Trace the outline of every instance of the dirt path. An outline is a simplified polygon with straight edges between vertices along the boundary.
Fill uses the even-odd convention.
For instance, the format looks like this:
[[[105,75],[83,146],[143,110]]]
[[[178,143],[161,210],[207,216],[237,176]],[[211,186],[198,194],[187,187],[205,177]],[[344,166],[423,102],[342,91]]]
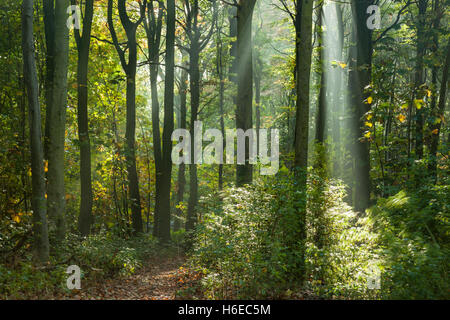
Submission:
[[[69,299],[78,299],[87,300],[91,299],[98,300],[170,300],[176,298],[176,293],[179,288],[178,280],[180,268],[185,261],[183,257],[155,257],[149,261],[147,265],[134,274],[129,277],[109,280],[102,283],[98,283],[90,285],[83,289],[70,295]]]

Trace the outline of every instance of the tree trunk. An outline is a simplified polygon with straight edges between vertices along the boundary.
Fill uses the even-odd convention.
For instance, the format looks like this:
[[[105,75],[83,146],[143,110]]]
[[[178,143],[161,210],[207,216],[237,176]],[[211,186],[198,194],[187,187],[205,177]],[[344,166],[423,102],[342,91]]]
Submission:
[[[160,120],[159,116],[160,108],[158,96],[158,87],[157,83],[158,79],[159,59],[163,11],[161,2],[158,3],[158,13],[156,17],[153,2],[154,1],[148,1],[147,17],[144,21],[144,24],[147,36],[148,52],[150,61],[149,62],[149,66],[151,89],[152,117],[152,124],[153,146],[156,176],[155,179],[155,202],[154,217],[153,236],[157,237],[159,233],[159,226],[158,226],[160,207],[161,188],[162,168],[161,142],[160,127]]]
[[[187,85],[188,75],[186,71],[182,69],[181,75],[179,91],[180,101],[180,120],[178,128],[183,129],[187,129],[187,110],[186,106],[187,98]],[[179,164],[177,184],[178,184],[176,205],[179,205],[183,202],[186,182],[185,171],[186,167],[184,163]],[[181,219],[183,212],[181,208],[176,208],[176,217],[174,223],[174,231],[178,231],[181,227]]]
[[[175,0],[167,0],[167,7],[166,54],[164,104],[164,126],[162,144],[162,171],[160,212],[159,221],[159,235],[161,242],[165,243],[170,241],[170,214],[171,210],[170,201],[172,162],[171,156],[172,148],[172,142],[171,137],[174,127],[174,53],[175,31]]]
[[[238,73],[237,78],[238,90],[237,88],[236,115],[236,129],[242,129],[245,131],[252,128],[253,83],[252,34],[252,19],[254,7],[256,0],[240,0],[238,4],[237,17],[237,68]],[[248,139],[245,140],[245,165],[237,165],[236,170],[236,181],[238,186],[252,183],[252,172],[253,166],[249,163],[250,149],[250,145]]]
[[[312,16],[313,0],[297,1],[297,23],[299,28],[296,33],[296,48],[297,54],[296,59],[297,79],[296,83],[297,99],[295,134],[295,158],[294,165],[297,170],[303,170],[300,184],[306,187],[306,174],[308,155],[309,118],[309,102],[310,76],[311,66],[312,44]]]
[[[439,93],[439,102],[436,114],[436,118],[441,120],[435,124],[431,127],[432,133],[431,143],[430,150],[431,158],[429,168],[436,182],[437,176],[437,153],[439,142],[439,138],[441,127],[441,123],[443,122],[444,114],[446,103],[446,93],[448,85],[448,72],[450,61],[450,38],[447,47],[447,53],[445,63],[443,67],[441,85]]]
[[[92,193],[91,170],[91,159],[88,116],[88,89],[87,85],[90,42],[91,31],[93,15],[93,0],[87,0],[85,6],[85,12],[83,22],[83,30],[81,36],[78,28],[74,30],[78,51],[78,68],[77,72],[78,94],[78,131],[80,147],[80,174],[81,196],[80,209],[78,223],[78,228],[81,235],[85,236],[89,235],[91,226],[93,222],[92,211]]]
[[[414,88],[414,99],[420,99],[423,91],[419,89],[423,83],[423,74],[424,72],[423,67],[424,57],[426,49],[426,37],[425,28],[426,18],[425,16],[427,8],[428,0],[418,0],[419,13],[417,27],[417,37],[416,58]],[[423,126],[424,128],[423,112],[424,108],[416,109],[416,117],[415,140],[415,147],[416,159],[423,159]],[[414,105],[414,103],[412,100],[410,105],[411,109]]]
[[[324,37],[323,14],[324,16],[323,7],[323,3],[318,7],[317,12],[318,19],[317,26],[318,30],[317,32],[319,47],[319,59],[318,57],[321,72],[320,77],[320,85],[317,110],[316,129],[315,139],[317,143],[323,144],[324,142],[326,118],[326,96],[327,92],[326,81],[326,70],[327,66],[325,62],[324,41]]]
[[[198,43],[195,42],[191,42],[190,51],[190,66],[189,70],[190,80],[191,106],[190,132],[191,136],[191,164],[189,165],[190,179],[189,199],[188,206],[187,217],[186,230],[190,231],[194,229],[195,224],[197,221],[196,209],[198,201],[198,189],[197,166],[195,162],[195,145],[194,141],[195,135],[194,136],[195,121],[197,121],[198,112],[200,95],[200,90],[199,83],[200,79],[199,68],[199,52]]]
[[[356,135],[355,148],[355,185],[353,189],[354,193],[354,205],[356,210],[362,212],[369,207],[370,197],[370,178],[369,174],[370,170],[369,141],[360,139],[363,135],[363,129],[365,121],[364,116],[370,109],[370,104],[366,102],[370,94],[365,88],[371,83],[372,43],[372,32],[366,25],[369,16],[366,12],[368,6],[372,5],[373,1],[369,0],[360,1],[354,0],[352,3],[352,10],[355,23],[356,49],[356,62],[352,63],[353,91],[354,89],[352,103],[354,110],[353,125],[353,129]]]
[[[24,67],[24,74],[29,106],[30,136],[31,156],[32,184],[32,200],[35,258],[41,263],[47,262],[49,258],[49,247],[47,223],[46,210],[45,187],[44,162],[43,151],[41,125],[41,119],[39,97],[39,87],[36,67],[33,31],[33,0],[24,0],[22,11],[22,43]]]
[[[47,189],[48,197],[48,215],[56,224],[56,235],[59,242],[65,237],[65,195],[64,172],[65,123],[67,103],[67,81],[69,50],[69,31],[66,24],[68,16],[67,9],[70,4],[70,0],[60,0],[55,2],[55,25],[54,48],[54,70],[51,107],[48,116],[47,125],[49,126],[48,145],[48,185]]]
[[[125,57],[125,51],[120,47],[114,27],[112,18],[113,0],[108,0],[108,23],[113,42],[120,59],[122,67],[126,74],[127,85],[126,86],[126,125],[125,138],[126,142],[125,153],[127,171],[129,187],[129,194],[131,206],[131,215],[133,231],[134,234],[143,232],[139,186],[136,163],[135,146],[136,116],[136,106],[135,102],[136,90],[137,47],[136,36],[136,30],[143,20],[145,16],[146,0],[140,7],[140,17],[138,21],[134,23],[129,19],[126,9],[126,0],[119,0],[118,3],[119,16],[127,37],[128,63]]]
[[[54,48],[55,26],[55,5],[54,0],[43,0],[43,15],[45,35],[46,47],[46,60],[45,89],[45,96],[46,110],[45,123],[44,146],[44,158],[48,160],[48,151],[50,123],[50,115],[52,103],[52,97],[54,69]]]

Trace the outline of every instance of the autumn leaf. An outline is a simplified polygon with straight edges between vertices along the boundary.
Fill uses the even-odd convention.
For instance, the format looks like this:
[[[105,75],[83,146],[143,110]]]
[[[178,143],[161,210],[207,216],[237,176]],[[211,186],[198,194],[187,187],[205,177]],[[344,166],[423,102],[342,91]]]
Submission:
[[[367,122],[366,120],[365,125],[370,128],[374,125],[370,122]]]
[[[431,131],[432,133],[432,134],[436,135],[440,132],[439,131],[437,128]]]
[[[370,95],[367,99],[367,103],[370,104],[372,104],[373,100],[373,99]]]
[[[402,114],[401,114],[397,116],[397,118],[401,123],[405,122],[406,118],[406,116]]]

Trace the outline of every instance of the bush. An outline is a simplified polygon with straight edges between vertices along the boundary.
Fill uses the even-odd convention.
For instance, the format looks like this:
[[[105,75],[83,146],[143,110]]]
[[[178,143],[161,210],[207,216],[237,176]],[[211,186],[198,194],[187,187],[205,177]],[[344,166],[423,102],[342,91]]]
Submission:
[[[67,291],[66,282],[67,276],[66,271],[68,266],[73,265],[80,266],[82,281],[93,281],[120,276],[125,276],[133,274],[151,254],[155,253],[156,241],[146,235],[141,235],[135,238],[123,239],[104,232],[96,235],[92,235],[83,240],[73,234],[69,234],[66,240],[53,250],[48,266],[34,267],[31,258],[31,252],[24,255],[21,262],[15,266],[0,265],[0,299],[24,299],[31,298],[36,299],[61,294]]]

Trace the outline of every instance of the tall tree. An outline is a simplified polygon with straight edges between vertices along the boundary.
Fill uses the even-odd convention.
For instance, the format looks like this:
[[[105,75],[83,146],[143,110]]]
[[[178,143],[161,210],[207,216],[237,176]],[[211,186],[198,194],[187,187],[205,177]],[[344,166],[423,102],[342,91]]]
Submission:
[[[112,37],[113,43],[119,56],[122,67],[125,72],[127,81],[126,90],[126,128],[125,137],[126,143],[125,154],[128,176],[130,202],[131,204],[131,213],[133,232],[138,233],[143,231],[143,225],[142,220],[138,178],[136,165],[135,144],[136,118],[136,80],[137,58],[137,51],[136,30],[145,17],[146,4],[146,0],[140,3],[140,14],[139,18],[136,22],[132,22],[128,15],[126,7],[126,0],[118,0],[118,5],[119,17],[127,37],[126,46],[126,50],[121,47],[114,27],[113,18],[113,0],[108,0],[108,11],[107,16],[109,29]],[[127,62],[125,51],[128,50],[128,60]]]
[[[437,154],[439,142],[439,135],[440,137],[442,119],[444,118],[444,113],[446,105],[446,95],[449,82],[448,78],[448,74],[450,61],[450,38],[446,48],[446,58],[445,62],[443,66],[442,73],[441,85],[439,93],[439,101],[438,105],[437,110],[433,110],[435,113],[436,119],[440,119],[434,123],[431,127],[431,131],[432,133],[430,151],[431,159],[429,164],[429,168],[431,173],[436,181],[437,177]]]
[[[212,35],[216,17],[215,4],[213,0],[210,9],[214,18],[208,31],[204,29],[199,22],[200,13],[199,0],[184,0],[184,8],[186,20],[184,29],[185,29],[189,44],[189,46],[184,48],[189,54],[190,103],[191,111],[190,125],[191,143],[191,158],[193,158],[189,166],[190,178],[190,183],[188,209],[187,215],[186,230],[193,230],[197,220],[196,211],[198,200],[198,183],[197,174],[196,153],[194,140],[195,122],[197,121],[200,104],[200,68],[199,64],[200,58],[200,54],[209,42]]]
[[[316,122],[316,130],[315,139],[318,143],[323,144],[325,139],[326,109],[326,94],[327,96],[326,78],[327,66],[325,62],[324,35],[324,31],[325,27],[323,23],[324,10],[323,7],[323,1],[321,1],[317,9],[317,34],[319,55],[318,56],[318,60],[320,76],[320,84],[318,102]]]
[[[296,31],[296,86],[297,100],[296,113],[295,136],[295,148],[294,146],[295,156],[294,165],[296,169],[303,171],[300,184],[306,187],[306,174],[308,155],[309,117],[309,105],[310,101],[309,97],[311,65],[312,45],[312,22],[313,0],[296,1],[296,15],[294,23]]]
[[[32,182],[32,201],[35,256],[42,264],[49,260],[49,247],[46,210],[45,187],[44,164],[41,124],[41,115],[39,97],[39,86],[36,68],[33,28],[33,0],[24,0],[22,10],[22,44],[24,67],[24,74],[28,100],[28,108],[30,127],[31,162]]]
[[[179,92],[180,108],[178,126],[179,129],[187,129],[187,92],[188,72],[186,71],[187,65],[184,65],[183,70],[182,68],[181,73],[178,90]],[[181,226],[181,219],[183,211],[179,206],[183,201],[184,199],[186,180],[185,171],[186,173],[186,167],[184,163],[180,163],[178,170],[178,176],[177,181],[176,216],[174,223],[174,231],[180,230]],[[185,61],[184,54],[182,60]]]
[[[237,6],[237,89],[236,112],[236,129],[242,129],[245,131],[252,128],[253,85],[252,30],[252,20],[254,8],[256,0],[239,0]],[[252,176],[253,166],[249,163],[250,159],[250,142],[246,138],[245,145],[245,164],[238,164],[236,168],[236,182],[238,186],[241,185],[252,183]]]
[[[351,59],[349,77],[351,82],[352,98],[351,102],[353,115],[352,119],[354,135],[354,158],[354,170],[355,184],[353,189],[354,193],[354,206],[357,211],[363,211],[369,207],[370,197],[370,166],[369,143],[368,139],[362,139],[365,119],[365,115],[370,109],[370,93],[368,89],[371,82],[372,58],[372,30],[367,27],[367,21],[369,17],[366,9],[373,4],[373,0],[352,0],[352,13],[354,21],[355,51],[355,59]]]
[[[46,123],[48,127],[48,172],[47,176],[48,212],[49,217],[56,222],[56,231],[58,240],[62,240],[65,235],[65,195],[64,172],[65,136],[65,126],[67,102],[67,79],[69,56],[69,30],[67,26],[68,15],[67,10],[70,4],[70,0],[59,0],[55,2],[54,10],[55,24],[53,43],[53,65],[52,94],[49,112],[47,114],[48,118]]]
[[[92,193],[91,170],[91,157],[89,131],[88,112],[88,69],[91,32],[92,27],[94,4],[94,0],[86,0],[85,5],[83,19],[83,29],[81,35],[79,29],[75,27],[74,31],[78,52],[77,86],[78,94],[78,131],[80,147],[80,178],[81,192],[80,209],[78,223],[78,228],[81,235],[86,236],[90,233],[90,229],[92,222]],[[72,4],[75,5],[76,1],[72,0]]]
[[[160,207],[161,183],[162,173],[162,160],[161,147],[160,122],[159,114],[160,112],[160,106],[158,96],[158,77],[161,35],[163,17],[164,13],[162,0],[158,2],[158,8],[154,7],[153,1],[149,1],[147,5],[147,12],[146,19],[144,19],[144,26],[146,31],[148,51],[151,92],[152,114],[152,123],[153,145],[156,172],[155,183],[155,199],[154,222],[153,235],[157,237],[159,230],[158,223],[159,219]]]
[[[171,155],[172,151],[172,143],[171,136],[174,129],[174,86],[175,48],[175,25],[176,19],[175,4],[175,0],[167,0],[166,45],[165,68],[164,108],[164,124],[162,140],[162,166],[161,189],[161,197],[159,219],[158,223],[159,231],[158,235],[161,242],[165,243],[170,241],[170,193],[171,185],[172,163]]]
[[[421,87],[424,82],[424,58],[427,47],[427,37],[425,28],[426,24],[426,12],[428,4],[428,0],[417,0],[418,10],[418,18],[416,24],[417,35],[416,56],[416,60],[414,72],[414,79],[413,98],[411,99],[410,108],[414,107],[414,99],[419,100],[423,97],[423,91]],[[423,131],[424,127],[423,112],[424,109],[420,107],[416,111],[415,143],[415,154],[417,159],[423,159]]]

